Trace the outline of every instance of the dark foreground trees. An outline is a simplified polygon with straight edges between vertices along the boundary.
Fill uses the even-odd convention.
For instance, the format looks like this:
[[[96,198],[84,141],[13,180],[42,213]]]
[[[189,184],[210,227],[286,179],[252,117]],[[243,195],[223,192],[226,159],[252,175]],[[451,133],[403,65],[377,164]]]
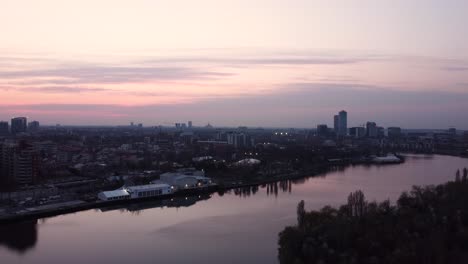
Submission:
[[[394,263],[403,264],[410,263],[414,264],[421,263],[427,264],[438,263],[468,263],[468,181],[465,176],[462,179],[437,186],[413,187],[412,191],[402,193],[396,204],[392,206],[388,200],[380,203],[366,201],[363,193],[359,191],[349,194],[348,203],[337,209],[329,207],[325,207],[319,211],[305,212],[303,200],[298,207],[298,224],[284,229],[279,235],[279,259],[281,264],[320,263]]]

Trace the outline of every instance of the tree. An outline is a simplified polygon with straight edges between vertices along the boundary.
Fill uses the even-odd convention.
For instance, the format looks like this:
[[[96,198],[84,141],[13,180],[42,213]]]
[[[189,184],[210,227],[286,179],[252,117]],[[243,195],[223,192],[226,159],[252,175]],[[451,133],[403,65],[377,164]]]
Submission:
[[[301,200],[298,205],[297,208],[297,214],[298,226],[302,228],[304,225],[305,213],[305,205],[304,200]]]
[[[466,167],[463,169],[463,178],[462,178],[464,182],[466,182],[468,177],[468,171]]]
[[[456,173],[455,181],[458,182],[460,182],[460,170],[458,169]]]
[[[364,193],[360,190],[359,190],[352,193],[348,196],[348,207],[350,211],[350,215],[353,217],[362,217],[365,212],[367,206],[367,202],[366,202]]]

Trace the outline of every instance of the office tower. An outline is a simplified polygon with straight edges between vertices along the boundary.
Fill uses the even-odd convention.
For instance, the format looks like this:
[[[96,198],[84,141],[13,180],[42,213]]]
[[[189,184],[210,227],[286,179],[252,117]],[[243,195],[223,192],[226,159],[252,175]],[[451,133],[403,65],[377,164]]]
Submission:
[[[7,186],[22,185],[30,185],[36,183],[39,173],[39,155],[32,145],[25,142],[5,142],[1,144],[0,152],[1,151],[0,159],[1,177],[1,182]]]
[[[401,137],[401,128],[399,127],[388,127],[387,129],[388,137],[394,139]]]
[[[227,134],[227,141],[229,145],[233,145],[236,148],[240,148],[249,147],[252,145],[252,141],[249,135],[245,134],[246,133],[231,132]]]
[[[191,129],[193,125],[192,122],[193,121],[188,121],[188,128]]]
[[[363,127],[353,127],[349,129],[349,135],[356,138],[361,138],[366,136],[366,129]]]
[[[346,136],[347,134],[347,112],[343,110],[339,112],[338,119],[339,128],[338,131],[338,135],[342,136]]]
[[[326,124],[321,124],[317,126],[317,135],[321,137],[327,137],[328,135],[328,128]]]
[[[450,127],[448,131],[449,135],[454,136],[458,133],[457,132],[456,128],[452,127],[451,129]]]
[[[31,121],[33,122],[29,122],[28,125],[28,131],[31,132],[37,132],[39,130],[40,124],[38,121]]]
[[[16,117],[11,119],[11,133],[14,134],[20,133],[22,132],[26,132],[27,126],[27,118],[25,117]]]
[[[367,122],[366,127],[366,136],[372,138],[376,138],[378,135],[378,130],[377,126],[375,122]]]
[[[1,135],[5,135],[9,134],[9,123],[5,121],[0,121],[0,137]]]
[[[339,135],[338,134],[339,130],[339,117],[338,115],[334,115],[334,130],[335,134]]]
[[[381,138],[385,137],[385,131],[384,127],[377,127],[377,135],[380,139]]]

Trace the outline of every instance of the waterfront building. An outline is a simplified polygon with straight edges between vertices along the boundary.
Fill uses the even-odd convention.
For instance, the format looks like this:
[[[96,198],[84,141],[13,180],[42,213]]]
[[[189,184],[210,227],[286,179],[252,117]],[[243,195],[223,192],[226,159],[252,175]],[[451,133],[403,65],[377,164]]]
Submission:
[[[11,133],[14,134],[25,132],[26,132],[27,128],[27,118],[25,117],[16,117],[11,119]]]
[[[212,183],[211,179],[207,177],[198,175],[188,175],[184,173],[178,172],[167,172],[169,173],[164,173],[160,175],[160,180],[151,182],[154,183],[164,183],[169,185],[175,188],[176,190],[179,189],[197,188],[209,185]]]
[[[154,197],[164,195],[168,195],[172,193],[173,189],[170,185],[162,183],[157,183],[159,184],[152,184],[135,186],[127,187],[126,189],[129,194],[131,199],[140,198]]]
[[[126,189],[117,189],[119,190],[108,191],[104,191],[99,193],[97,198],[103,201],[124,200],[129,199],[130,199],[130,195]]]

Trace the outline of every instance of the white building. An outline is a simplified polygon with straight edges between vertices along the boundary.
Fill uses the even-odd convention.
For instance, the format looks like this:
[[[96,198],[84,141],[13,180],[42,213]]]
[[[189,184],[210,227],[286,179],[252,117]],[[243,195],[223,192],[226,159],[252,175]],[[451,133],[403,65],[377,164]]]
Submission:
[[[133,199],[137,198],[152,197],[171,194],[173,190],[170,185],[166,184],[150,184],[148,185],[143,185],[127,187],[127,190],[130,195],[131,198]]]
[[[98,194],[98,198],[103,201],[122,200],[129,199],[130,197],[130,195],[126,189],[116,189],[118,190],[109,191],[105,191],[101,192]]]
[[[173,173],[169,172],[170,173],[165,173],[160,175],[160,180],[155,182],[162,182],[174,187],[176,189],[185,189],[203,187],[211,184],[212,182],[210,178],[202,176],[196,175],[188,175],[183,173],[179,173],[177,172]]]

